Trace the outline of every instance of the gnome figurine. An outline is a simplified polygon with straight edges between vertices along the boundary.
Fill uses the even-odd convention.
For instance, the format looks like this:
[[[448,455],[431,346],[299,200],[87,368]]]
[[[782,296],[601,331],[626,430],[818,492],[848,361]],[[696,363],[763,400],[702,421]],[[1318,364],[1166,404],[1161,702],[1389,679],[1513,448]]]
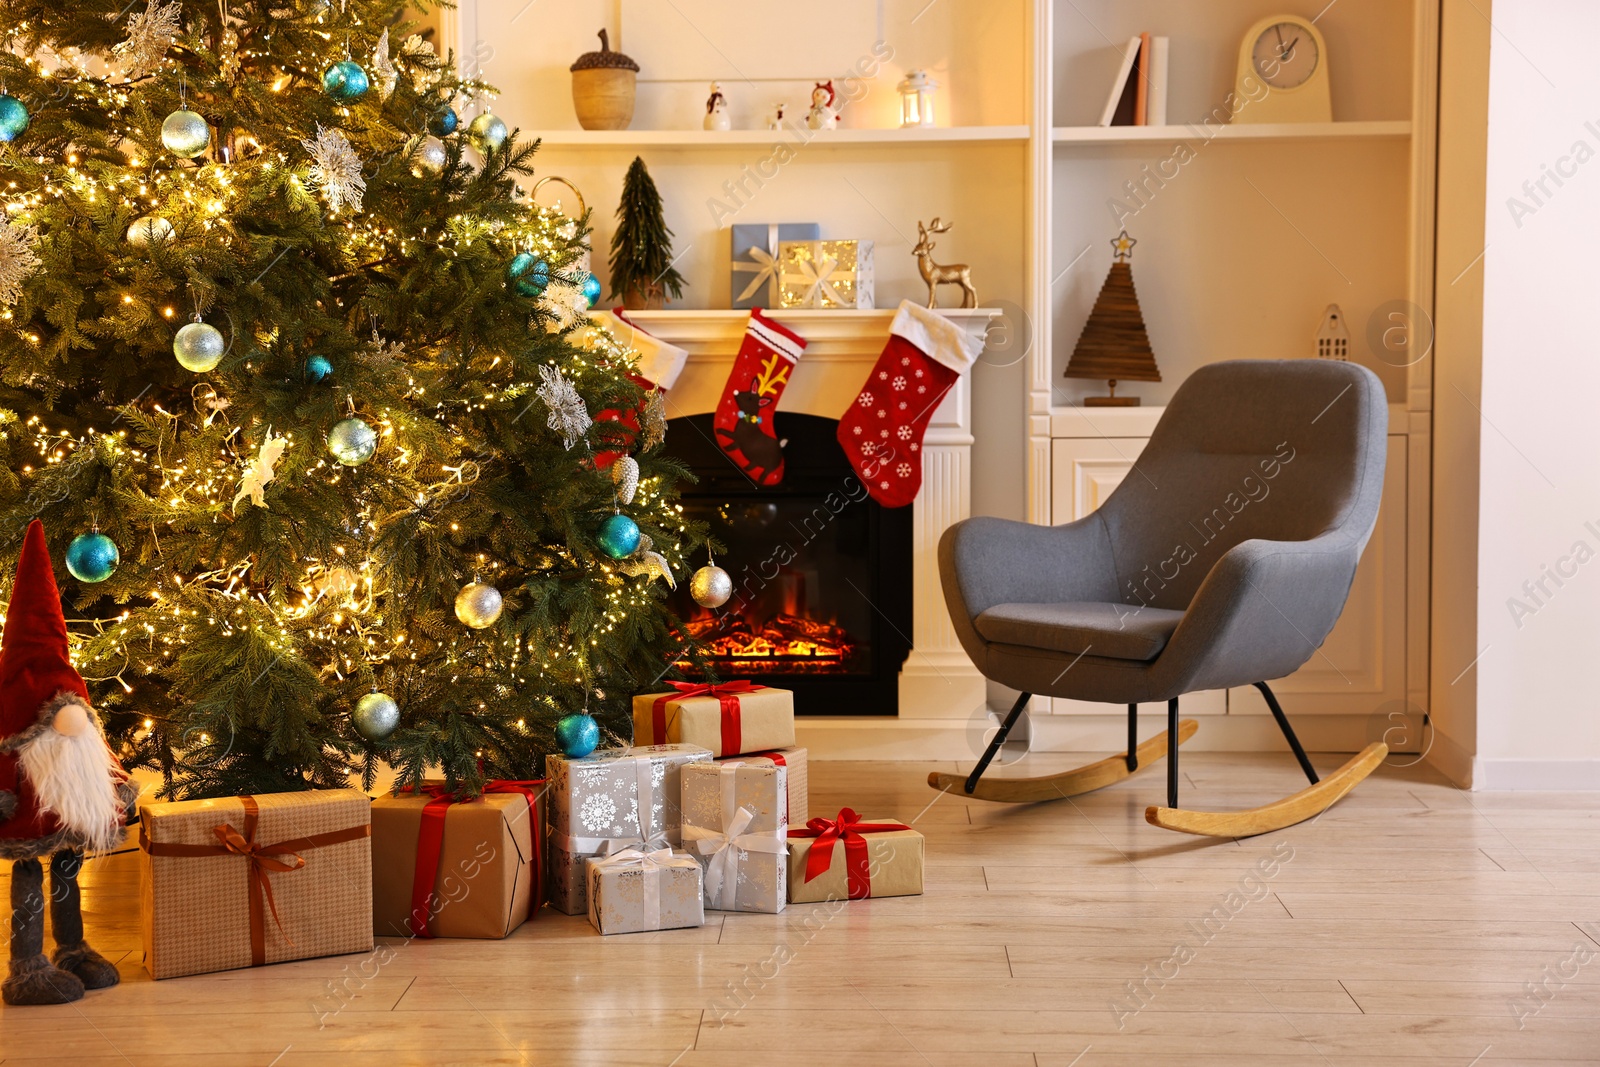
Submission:
[[[125,814],[138,793],[107,744],[84,682],[70,663],[65,622],[41,523],[35,519],[26,531],[0,646],[0,859],[12,859],[10,967],[0,992],[8,1005],[68,1003],[82,998],[86,989],[109,987],[120,981],[116,968],[84,942],[78,875],[85,851],[106,851],[120,843]],[[51,877],[50,921],[57,948],[48,960],[43,950],[45,896],[41,860],[48,857]]]

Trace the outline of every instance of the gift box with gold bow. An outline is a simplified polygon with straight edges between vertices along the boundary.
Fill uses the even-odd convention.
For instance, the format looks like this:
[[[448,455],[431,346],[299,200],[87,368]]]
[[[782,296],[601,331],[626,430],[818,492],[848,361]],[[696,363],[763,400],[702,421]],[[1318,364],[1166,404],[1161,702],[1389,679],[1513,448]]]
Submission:
[[[355,789],[340,789],[149,804],[141,808],[141,922],[146,966],[157,980],[372,949],[373,935],[369,797]]]
[[[866,240],[829,240],[781,241],[779,260],[780,307],[784,309],[872,309],[875,305],[874,243]]]
[[[791,827],[788,833],[789,903],[794,904],[842,899],[915,895],[923,893],[924,836],[907,826],[893,821],[866,821],[850,808],[842,808],[836,819],[812,818],[805,827]]]
[[[745,680],[732,680],[713,685],[703,683],[671,682],[672,691],[635,696],[632,703],[636,744],[686,743],[708,748],[716,758],[791,747],[795,744],[793,693],[787,690],[757,685]]]
[[[780,306],[779,258],[781,241],[813,241],[820,238],[820,225],[813,223],[785,223],[781,224],[735,224],[731,225],[731,307],[735,309],[775,308]]]

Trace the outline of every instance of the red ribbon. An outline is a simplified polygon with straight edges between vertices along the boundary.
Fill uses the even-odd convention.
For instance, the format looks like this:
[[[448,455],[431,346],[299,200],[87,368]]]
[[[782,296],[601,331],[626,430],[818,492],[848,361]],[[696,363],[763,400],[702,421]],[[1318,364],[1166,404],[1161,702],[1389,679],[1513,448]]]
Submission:
[[[725,757],[739,754],[742,746],[740,695],[766,689],[747,680],[734,680],[714,685],[705,683],[668,682],[677,692],[662,694],[655,699],[652,710],[652,744],[668,744],[666,714],[668,703],[704,696],[718,697],[721,709],[721,748],[718,755]]]
[[[431,800],[424,806],[420,827],[408,926],[413,936],[424,938],[435,937],[428,927],[434,886],[437,880],[442,851],[442,841],[447,810],[452,804],[467,802],[476,798],[465,798],[448,790],[442,782],[424,783],[420,790],[407,786],[401,792],[430,796]],[[518,793],[524,795],[529,807],[529,823],[534,852],[534,889],[529,921],[536,916],[544,896],[544,863],[542,855],[543,828],[537,818],[537,799],[543,794],[534,790],[547,785],[546,779],[532,780],[491,780],[484,785],[483,793]]]
[[[831,868],[835,841],[843,840],[845,847],[848,899],[864,899],[871,896],[870,874],[865,833],[910,830],[909,826],[898,823],[862,823],[857,813],[849,808],[842,808],[837,819],[812,818],[804,828],[789,830],[788,837],[816,838],[808,855],[805,882],[809,882]]]

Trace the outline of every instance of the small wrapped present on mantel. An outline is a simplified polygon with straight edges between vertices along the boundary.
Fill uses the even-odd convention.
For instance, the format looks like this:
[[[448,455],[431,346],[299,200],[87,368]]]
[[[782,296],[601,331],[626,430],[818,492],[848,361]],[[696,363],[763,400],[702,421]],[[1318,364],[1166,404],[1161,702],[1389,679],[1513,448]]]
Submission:
[[[358,789],[338,789],[148,804],[140,810],[141,924],[146,966],[155,980],[370,950],[373,945],[370,798]]]
[[[896,821],[864,822],[853,809],[843,808],[836,819],[813,818],[805,827],[789,829],[788,854],[789,902],[793,904],[842,899],[915,895],[923,893],[924,836]]]
[[[786,770],[787,796],[786,823],[790,826],[804,826],[809,819],[808,802],[808,753],[804,747],[790,747],[770,751],[754,752],[739,756],[719,759],[714,762],[720,764],[732,761],[759,763],[763,761]]]
[[[544,897],[545,780],[486,782],[482,795],[473,799],[452,794],[442,782],[426,782],[421,790],[379,797],[372,804],[373,901],[374,931],[378,936],[502,939],[536,915]]]
[[[600,857],[585,859],[586,892],[590,922],[600,934],[631,933],[703,926],[702,869],[693,858],[666,848],[649,851],[631,848]]]
[[[875,305],[874,245],[870,240],[829,240],[785,241],[780,244],[780,307],[784,309],[872,309]]]
[[[623,749],[602,749],[578,760],[552,754],[547,760],[549,782],[549,903],[559,911],[573,916],[587,913],[585,860],[637,847],[650,852],[681,843],[681,770],[686,764],[710,761],[711,752],[693,744],[671,744]]]
[[[820,238],[820,225],[813,223],[784,223],[780,224],[735,224],[731,226],[731,307],[735,309],[774,308],[781,306],[779,271],[780,243],[787,241],[812,241]]]
[[[705,905],[710,910],[780,913],[787,903],[787,768],[764,758],[737,758],[685,767],[682,773],[684,849],[705,865]]]
[[[669,682],[671,692],[640,695],[633,697],[633,715],[636,742],[653,744],[684,743],[708,748],[714,757],[727,757],[752,752],[791,748],[795,743],[793,692],[754,684],[746,680],[734,680],[716,684]]]

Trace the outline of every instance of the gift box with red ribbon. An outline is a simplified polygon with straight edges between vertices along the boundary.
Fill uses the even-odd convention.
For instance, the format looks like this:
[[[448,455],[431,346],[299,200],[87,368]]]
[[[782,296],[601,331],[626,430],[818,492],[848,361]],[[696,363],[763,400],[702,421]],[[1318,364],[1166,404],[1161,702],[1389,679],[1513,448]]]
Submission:
[[[703,683],[671,682],[672,691],[633,697],[635,744],[685,743],[706,747],[717,758],[791,747],[795,744],[793,697],[792,691],[756,685],[744,679],[712,684]]]
[[[374,800],[372,807],[373,902],[375,933],[380,936],[502,939],[535,915],[544,898],[544,780],[486,782],[481,797],[456,796],[439,782]]]
[[[148,804],[140,811],[141,922],[146,966],[154,978],[160,979],[370,950],[373,946],[370,799],[358,789],[339,789]]]
[[[789,829],[788,854],[789,903],[794,904],[842,899],[919,895],[923,892],[924,837],[906,825],[890,821],[865,822],[853,809],[843,808],[836,819],[812,818],[805,827]]]

